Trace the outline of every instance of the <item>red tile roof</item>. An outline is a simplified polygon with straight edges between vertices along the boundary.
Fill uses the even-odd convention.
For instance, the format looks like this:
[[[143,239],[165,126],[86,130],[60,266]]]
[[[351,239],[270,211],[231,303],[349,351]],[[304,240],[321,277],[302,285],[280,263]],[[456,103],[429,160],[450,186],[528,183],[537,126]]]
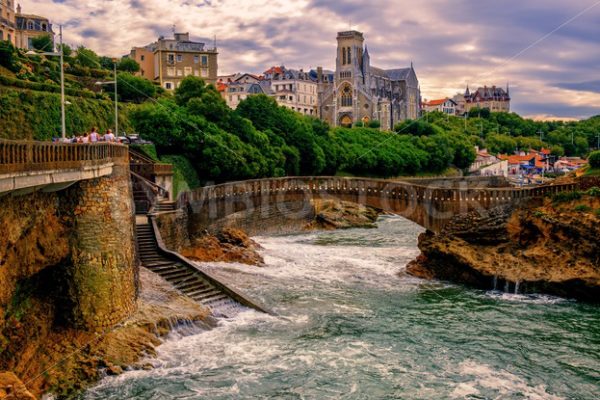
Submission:
[[[437,106],[441,105],[447,101],[448,99],[449,98],[445,98],[443,99],[431,100],[427,102],[424,103],[425,106]]]

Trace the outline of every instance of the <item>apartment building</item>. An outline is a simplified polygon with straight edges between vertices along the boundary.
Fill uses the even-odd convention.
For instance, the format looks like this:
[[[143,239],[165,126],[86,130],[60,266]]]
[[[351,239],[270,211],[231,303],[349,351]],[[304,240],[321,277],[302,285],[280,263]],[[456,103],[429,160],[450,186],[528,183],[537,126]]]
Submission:
[[[0,0],[0,41],[7,41],[15,45],[16,31],[16,24],[14,8],[14,4],[13,0]]]

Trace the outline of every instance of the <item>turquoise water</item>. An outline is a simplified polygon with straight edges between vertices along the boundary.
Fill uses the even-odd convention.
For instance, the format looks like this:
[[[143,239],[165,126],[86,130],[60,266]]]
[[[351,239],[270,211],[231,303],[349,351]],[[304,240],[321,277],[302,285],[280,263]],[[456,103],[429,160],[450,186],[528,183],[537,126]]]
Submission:
[[[460,286],[422,281],[403,274],[404,266],[417,255],[416,241],[421,228],[398,217],[380,218],[378,229],[312,233],[300,235],[256,238],[263,246],[267,267],[260,268],[231,264],[212,265],[213,272],[230,280],[238,287],[272,307],[280,316],[274,317],[248,311],[212,330],[185,336],[173,334],[160,346],[157,358],[148,360],[156,367],[149,371],[130,371],[120,376],[107,378],[84,395],[86,399],[548,399],[600,399],[600,308],[548,296],[524,296],[467,289]]]

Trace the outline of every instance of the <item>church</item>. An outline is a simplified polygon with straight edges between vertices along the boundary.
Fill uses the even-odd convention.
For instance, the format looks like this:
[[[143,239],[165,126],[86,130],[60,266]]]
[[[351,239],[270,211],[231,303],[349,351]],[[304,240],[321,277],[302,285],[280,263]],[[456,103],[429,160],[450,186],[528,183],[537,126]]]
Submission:
[[[420,92],[419,83],[412,64],[407,68],[385,70],[371,66],[369,53],[365,44],[363,33],[354,30],[338,33],[337,40],[336,71],[324,71],[320,67],[316,72],[316,78],[318,82],[319,100],[318,111],[321,118],[332,126],[351,126],[357,122],[368,123],[372,121],[379,121],[382,130],[391,130],[395,124],[407,119],[417,119],[420,111]]]

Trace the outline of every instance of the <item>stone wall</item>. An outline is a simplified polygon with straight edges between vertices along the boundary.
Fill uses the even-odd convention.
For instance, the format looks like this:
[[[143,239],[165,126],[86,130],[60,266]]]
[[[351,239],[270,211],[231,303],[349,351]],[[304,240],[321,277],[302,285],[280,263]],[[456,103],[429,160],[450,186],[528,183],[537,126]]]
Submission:
[[[135,250],[134,213],[128,167],[116,165],[111,176],[80,182],[75,188],[68,190],[66,196],[73,203],[73,207],[69,207],[73,213],[74,227],[70,242],[72,267],[68,271],[69,275],[69,295],[76,300],[73,310],[73,319],[76,326],[85,329],[93,329],[111,326],[121,321],[134,311],[137,288],[137,271]]]
[[[167,248],[173,251],[179,252],[182,248],[190,246],[190,238],[188,230],[188,214],[187,209],[183,209],[173,212],[166,212],[157,214],[156,220],[158,228],[160,232],[162,240]]]
[[[36,192],[14,196],[7,194],[0,198],[0,223],[3,227],[0,232],[0,343],[7,324],[4,319],[19,302],[24,301],[22,289],[32,277],[51,269],[59,272],[49,275],[57,278],[50,290],[57,310],[61,313],[60,320],[68,325],[87,330],[101,329],[118,323],[134,311],[137,292],[137,266],[135,250],[134,219],[127,159],[122,165],[115,163],[111,176],[81,181],[65,190],[52,193]]]

